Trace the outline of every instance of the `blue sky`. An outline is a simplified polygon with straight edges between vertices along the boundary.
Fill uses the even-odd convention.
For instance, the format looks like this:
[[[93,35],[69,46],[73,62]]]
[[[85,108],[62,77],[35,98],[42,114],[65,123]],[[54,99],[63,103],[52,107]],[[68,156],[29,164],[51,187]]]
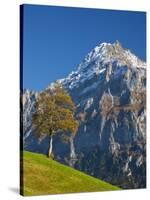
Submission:
[[[66,77],[71,71],[75,69],[89,51],[93,49],[97,45],[102,42],[108,42],[112,43],[118,40],[121,42],[123,47],[129,49],[141,59],[146,61],[146,14],[142,12],[116,11],[110,10],[91,9],[58,7],[35,5],[24,5],[23,30],[24,30],[23,37],[23,88],[26,88],[39,91],[45,88],[48,84],[57,79]]]

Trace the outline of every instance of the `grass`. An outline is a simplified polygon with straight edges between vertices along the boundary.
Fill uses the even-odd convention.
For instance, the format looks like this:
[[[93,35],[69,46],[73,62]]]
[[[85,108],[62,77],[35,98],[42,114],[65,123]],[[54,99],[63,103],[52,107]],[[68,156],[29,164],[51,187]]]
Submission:
[[[21,194],[25,196],[33,195],[56,194],[69,193],[86,192],[107,191],[114,190],[118,190],[121,189],[117,187],[95,178],[94,178],[79,171],[71,168],[67,166],[61,164],[53,160],[49,159],[45,156],[41,154],[33,153],[25,151],[23,153],[23,168],[22,179]]]

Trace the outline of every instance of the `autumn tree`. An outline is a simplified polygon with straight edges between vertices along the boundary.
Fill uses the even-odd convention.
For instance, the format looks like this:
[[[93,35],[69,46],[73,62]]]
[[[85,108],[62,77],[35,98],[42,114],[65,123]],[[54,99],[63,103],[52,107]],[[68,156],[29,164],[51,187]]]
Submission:
[[[40,94],[37,99],[35,103],[35,113],[33,114],[32,121],[33,128],[35,133],[38,138],[42,138],[46,136],[49,136],[49,142],[48,157],[52,157],[53,147],[53,137],[56,133],[61,132],[69,132],[71,137],[76,133],[78,127],[78,123],[74,116],[75,111],[75,107],[73,102],[71,98],[67,93],[67,92],[63,90],[59,84],[55,84],[54,88],[50,90],[48,90]]]

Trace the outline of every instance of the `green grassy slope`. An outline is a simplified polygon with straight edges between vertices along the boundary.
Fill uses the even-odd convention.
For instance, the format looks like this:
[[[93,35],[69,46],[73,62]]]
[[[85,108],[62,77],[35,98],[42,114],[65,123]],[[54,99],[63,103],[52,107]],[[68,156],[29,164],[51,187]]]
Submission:
[[[118,190],[120,189],[116,187],[92,177],[85,174],[81,172],[61,164],[53,160],[49,159],[45,156],[41,154],[39,154],[28,152],[24,152],[23,155],[24,162],[23,163],[23,188],[21,188],[22,194],[23,195],[31,195],[52,194],[70,193],[81,192],[88,192],[101,191]]]

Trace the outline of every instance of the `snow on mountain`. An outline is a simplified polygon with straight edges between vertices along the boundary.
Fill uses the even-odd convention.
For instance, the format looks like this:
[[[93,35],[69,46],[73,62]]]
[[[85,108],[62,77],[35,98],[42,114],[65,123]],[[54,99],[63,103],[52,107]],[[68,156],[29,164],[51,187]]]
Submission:
[[[71,89],[75,88],[73,87],[78,87],[79,84],[83,83],[87,80],[89,80],[95,75],[99,75],[103,74],[106,70],[106,66],[110,63],[112,64],[115,63],[115,66],[127,66],[125,65],[135,68],[146,68],[146,63],[143,62],[133,54],[132,54],[130,50],[124,49],[123,49],[121,45],[117,40],[114,44],[108,43],[102,43],[94,48],[92,51],[90,51],[84,59],[78,66],[76,71],[72,71],[66,78],[60,79],[57,81],[60,83],[65,87]],[[52,87],[53,83],[49,86]]]
[[[25,90],[24,89],[24,93],[23,91],[21,102],[23,110],[23,137],[24,140],[30,135],[32,130],[31,127],[32,119],[31,121],[32,117],[32,113],[34,112],[34,103],[38,95],[38,93],[33,91]]]

